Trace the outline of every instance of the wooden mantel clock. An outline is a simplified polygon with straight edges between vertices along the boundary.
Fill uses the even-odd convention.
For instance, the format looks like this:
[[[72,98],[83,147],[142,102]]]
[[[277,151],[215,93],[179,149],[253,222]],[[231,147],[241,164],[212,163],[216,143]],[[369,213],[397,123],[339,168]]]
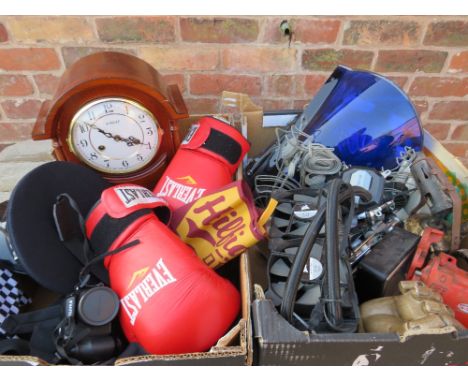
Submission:
[[[85,164],[96,170],[112,183],[135,183],[152,188],[173,156],[180,143],[178,132],[177,121],[188,117],[187,109],[177,85],[166,86],[160,75],[151,65],[136,57],[126,54],[114,52],[101,52],[84,57],[66,70],[59,83],[58,89],[53,99],[43,103],[32,134],[33,140],[52,139],[55,159]]]

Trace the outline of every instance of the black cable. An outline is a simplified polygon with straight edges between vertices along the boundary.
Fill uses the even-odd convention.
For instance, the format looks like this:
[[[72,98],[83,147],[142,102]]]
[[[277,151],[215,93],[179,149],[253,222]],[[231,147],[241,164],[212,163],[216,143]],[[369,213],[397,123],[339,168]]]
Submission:
[[[326,221],[327,255],[327,268],[326,281],[327,279],[326,298],[324,316],[334,330],[339,331],[343,323],[343,314],[341,302],[340,267],[340,262],[345,261],[346,254],[346,250],[348,246],[348,238],[354,214],[354,189],[340,179],[336,179],[330,182],[327,202]],[[338,246],[340,233],[338,229],[339,217],[343,218],[345,206],[347,207],[347,214],[343,226],[342,238]],[[339,200],[340,192],[347,194],[346,198]],[[348,279],[352,276],[350,272]],[[352,192],[345,192],[349,190]]]
[[[325,296],[326,300],[325,307],[325,312],[334,326],[340,327],[343,319],[340,301],[340,271],[339,267],[340,263],[339,248],[339,234],[338,230],[339,208],[338,199],[340,188],[342,183],[340,179],[335,179],[329,182],[329,191],[326,206],[326,217],[325,221],[326,243],[327,252],[326,259],[327,266]]]
[[[104,260],[107,256],[111,256],[119,253],[136,245],[140,244],[140,240],[136,239],[117,248],[111,251],[105,252],[96,256],[85,265],[81,270],[79,274],[79,284],[83,284],[83,286],[87,283],[83,280],[85,280],[90,271],[90,267],[99,262]]]

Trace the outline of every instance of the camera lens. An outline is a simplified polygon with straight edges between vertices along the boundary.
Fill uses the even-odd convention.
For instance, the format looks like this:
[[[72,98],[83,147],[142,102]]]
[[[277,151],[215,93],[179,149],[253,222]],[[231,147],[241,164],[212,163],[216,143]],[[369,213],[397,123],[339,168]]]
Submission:
[[[110,323],[116,316],[119,310],[119,300],[117,295],[111,288],[100,286],[88,290],[81,294],[78,303],[78,314],[80,319],[85,323],[92,326],[101,326]]]

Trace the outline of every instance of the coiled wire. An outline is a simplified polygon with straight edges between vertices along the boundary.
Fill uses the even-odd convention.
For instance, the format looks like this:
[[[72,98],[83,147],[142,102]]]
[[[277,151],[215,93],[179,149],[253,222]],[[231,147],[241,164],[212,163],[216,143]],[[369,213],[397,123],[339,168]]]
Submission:
[[[263,198],[275,190],[280,189],[290,190],[296,188],[314,185],[318,183],[325,183],[325,178],[323,176],[335,175],[343,169],[343,164],[339,158],[333,153],[334,149],[313,142],[313,136],[307,134],[299,130],[293,126],[290,130],[278,129],[275,130],[278,150],[276,152],[275,164],[277,171],[277,175],[259,175],[255,177],[254,183],[256,194]],[[297,174],[300,176],[297,181]]]

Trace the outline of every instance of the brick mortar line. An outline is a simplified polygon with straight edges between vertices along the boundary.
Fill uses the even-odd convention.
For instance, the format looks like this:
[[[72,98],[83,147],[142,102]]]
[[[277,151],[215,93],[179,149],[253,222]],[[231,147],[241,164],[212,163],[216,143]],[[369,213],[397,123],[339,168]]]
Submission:
[[[222,70],[224,67],[223,59],[223,55],[221,49],[217,49],[217,55],[218,59],[217,66],[217,70],[218,72]]]
[[[0,96],[0,100],[3,101],[12,101],[19,100],[26,101],[30,100],[45,101],[50,99],[54,96],[52,95],[48,95],[41,93],[38,89],[38,95],[36,96],[31,95],[27,96]]]
[[[62,54],[62,49],[61,47],[57,47],[55,50],[55,51],[60,62],[60,72],[63,73],[67,68],[67,66],[65,64],[65,59]]]
[[[190,83],[188,75],[185,73],[183,73],[183,79],[184,89],[185,89],[183,93],[187,95],[189,90],[189,85]]]
[[[0,69],[0,75],[24,75],[33,74],[31,75],[42,74],[60,75],[63,73],[63,69],[45,70],[12,70],[8,70]]]
[[[222,75],[236,77],[266,78],[267,76],[280,75],[287,75],[301,77],[306,76],[321,75],[325,76],[330,75],[331,71],[318,71],[299,73],[297,71],[279,72],[278,71],[266,73],[252,72],[243,72],[221,71],[217,70],[209,71],[198,70],[196,71],[186,71],[182,72],[178,71],[166,71],[162,72],[162,76],[182,74],[185,81],[195,75]],[[398,76],[409,78],[404,88],[406,93],[413,99],[426,99],[451,101],[452,100],[463,100],[468,98],[468,94],[461,96],[448,95],[446,96],[417,95],[408,94],[411,87],[415,79],[420,78],[439,78],[443,79],[450,78],[463,80],[467,76],[426,73],[419,72],[417,73],[398,72],[396,73],[385,73],[385,76]],[[31,99],[44,100],[50,98],[51,95],[41,93],[34,78],[35,75],[51,75],[51,73],[45,73],[41,71],[28,72],[25,71],[21,72],[9,73],[6,75],[25,75],[31,83],[33,87],[33,94],[14,96],[0,96],[0,100]],[[264,89],[267,83],[262,83]],[[189,84],[185,84],[187,88]]]
[[[100,41],[99,35],[97,27],[95,20],[96,20],[96,17],[90,16],[86,17],[87,20],[89,25],[90,25],[94,36],[96,39],[96,40]]]
[[[466,120],[439,120],[427,119],[422,125],[423,129],[425,124],[449,124],[451,134],[459,126],[468,124]],[[3,123],[34,124],[37,119],[18,119],[14,120],[0,120],[0,124]],[[273,96],[269,96],[265,98],[258,96],[250,96],[253,98],[262,98],[266,101],[284,101],[284,97]],[[208,95],[206,96],[196,96],[186,97],[189,99],[193,99],[197,100],[201,99],[214,100],[219,100],[219,96],[215,97]],[[451,140],[447,138],[446,140],[441,140],[441,142],[460,143],[468,142],[468,140]],[[310,99],[296,99],[288,101],[292,108],[292,106],[294,101],[307,101]],[[9,142],[21,142],[17,140],[15,141],[8,141]],[[7,141],[2,141],[0,143],[7,143]]]
[[[427,105],[427,110],[425,112],[425,116],[426,120],[429,119],[429,115],[431,114],[434,106],[434,105],[438,102],[431,99],[431,100],[426,99]]]
[[[468,124],[468,121],[466,120],[449,119],[445,120],[435,119],[430,119],[426,122],[429,123],[447,123],[464,124]]]
[[[442,70],[443,72],[448,74],[449,72],[450,67],[453,57],[456,53],[452,51],[449,51],[443,67]]]
[[[416,78],[415,71],[414,73],[410,73],[407,80],[402,89],[408,96],[409,90],[411,87],[413,83],[415,78]]]
[[[459,121],[453,120],[429,120],[425,122],[428,124],[440,124],[452,126],[453,125],[455,125],[460,122]]]
[[[40,97],[41,93],[37,84],[34,78],[34,74],[31,73],[26,76],[31,83],[33,88],[33,95],[37,96],[34,98],[38,99],[36,98]],[[28,97],[20,97],[23,98],[23,99]]]
[[[19,101],[19,100],[23,101],[34,100],[41,101],[45,101],[50,99],[54,96],[50,95],[46,95],[42,93],[39,92],[38,96],[32,96],[34,95],[26,96],[16,96],[18,97],[12,96],[0,96],[0,101]]]
[[[409,89],[405,91],[407,94],[409,90],[415,79],[422,78],[431,78],[452,79],[458,79],[462,80],[468,77],[464,76],[447,76],[443,75],[438,77],[434,76],[427,76],[423,74],[416,74],[404,72],[400,73],[379,73],[387,77],[405,77],[408,79],[404,87]],[[332,73],[332,70],[325,72],[306,71],[296,72],[286,72],[270,73],[273,74],[280,74],[301,76],[305,75],[314,76],[312,75],[323,76],[326,78]],[[250,76],[255,75],[250,72],[222,72],[221,74],[229,75]],[[438,98],[433,96],[425,95],[418,95],[415,97],[427,97]],[[466,96],[454,96],[462,98]],[[198,74],[194,72],[189,75]],[[443,95],[441,98],[445,98]]]
[[[440,21],[456,20],[466,18],[466,16],[458,15],[443,15],[439,16],[412,15],[341,15],[306,15],[286,14],[284,15],[263,15],[259,16],[255,15],[159,15],[163,17],[189,18],[194,19],[230,18],[237,19],[250,19],[257,20],[260,18],[270,18],[279,17],[292,18],[311,19],[309,20],[319,19],[330,20],[328,19],[353,20],[363,20],[365,21],[369,19],[374,20],[382,19],[383,20],[391,20],[400,21],[402,18],[405,21],[416,20],[433,19],[442,20]],[[90,16],[96,19],[105,19],[121,17],[149,17],[160,16],[158,15],[147,15],[123,16],[117,15],[113,16],[103,15],[98,15],[96,16]]]
[[[425,72],[418,71],[414,72],[399,72],[402,73],[407,73],[415,76],[415,78],[423,78],[421,77],[427,78],[425,77],[432,78],[446,78],[463,79],[468,78],[467,73],[451,73],[447,72],[433,73],[427,73]]]
[[[442,141],[452,141],[452,136],[454,132],[458,126],[453,123],[451,123],[449,128],[448,130],[447,137]]]
[[[375,73],[375,68],[377,64],[379,57],[379,50],[375,50],[373,55],[372,58],[370,65],[370,70],[374,71]]]
[[[184,76],[184,80],[186,76],[187,77],[186,88],[185,87],[187,95],[191,96],[191,85],[190,76],[185,71]],[[219,59],[220,59],[218,55],[218,65],[219,63]]]
[[[35,123],[37,119],[37,116],[36,118],[18,119],[7,118],[2,120],[0,120],[0,123],[4,122],[7,123]]]
[[[218,75],[223,76],[242,77],[246,77],[259,78],[264,77],[265,74],[268,75],[292,75],[289,73],[281,72],[275,73],[277,72],[266,73],[258,73],[257,75],[250,73],[241,74],[236,72],[213,72],[207,73],[202,71],[198,71],[196,72],[186,72],[190,77],[195,76],[203,75],[208,76],[214,76]],[[184,74],[179,72],[177,73],[164,73],[163,76],[167,75]]]
[[[19,161],[5,161],[1,160],[0,163],[1,164],[12,164],[10,165],[20,164],[37,163],[48,162],[44,160],[36,161],[27,161],[23,160]],[[22,141],[12,142],[8,142],[6,141],[1,143],[1,144],[16,143],[24,142],[24,140]],[[52,158],[48,161],[54,161],[56,160]],[[0,191],[0,193],[2,192],[4,191]],[[51,148],[52,150],[52,147]]]
[[[269,90],[268,83],[268,77],[266,76],[261,76],[261,80],[260,80],[262,84],[262,94],[266,93],[264,94],[266,95],[270,89]]]
[[[263,76],[261,77],[262,89],[266,89],[264,90],[268,91],[267,86],[267,81],[268,83],[267,76]]]
[[[0,140],[0,145],[12,145],[18,143],[26,141],[24,140],[26,139],[21,139],[19,140],[14,141],[8,140],[4,140],[6,141]],[[21,163],[19,162],[12,162],[0,161],[0,163]],[[0,193],[2,192],[1,190]]]
[[[416,45],[411,46],[393,45],[356,45],[358,44],[347,45],[343,45],[339,46],[337,50],[342,49],[352,50],[367,51],[396,51],[394,50],[403,51],[439,51],[446,52],[453,49],[458,50],[464,51],[468,47],[462,46],[458,47],[440,46],[427,46],[420,47]],[[323,48],[329,49],[337,46],[333,45],[327,44],[312,44],[304,43],[306,49],[314,49],[317,45],[318,49]]]
[[[299,81],[294,81],[293,79],[293,86],[292,93],[294,96],[299,93],[298,83],[300,80],[302,87],[302,91],[306,90],[305,89],[305,77],[301,75],[299,78]],[[301,47],[301,50],[296,52],[296,72],[299,72],[299,69],[302,65],[302,58],[303,52]],[[295,100],[290,100],[291,102],[291,106],[293,105],[294,101]]]
[[[259,32],[257,36],[257,43],[264,41],[266,30],[269,23],[269,22],[273,19],[269,17],[264,17],[266,18],[262,18],[259,24]]]
[[[255,98],[261,100],[282,101],[290,103],[299,102],[308,102],[311,100],[308,98],[297,98],[291,99],[291,98],[275,96],[273,95],[264,97],[256,95],[252,95],[251,98]],[[466,125],[468,122],[467,120],[444,120],[430,119],[429,117],[425,117],[421,115],[420,119],[423,123],[423,128],[425,124],[449,124],[453,123],[457,125]],[[0,123],[17,124],[34,124],[36,121],[36,119],[9,119],[7,118],[0,120]],[[191,95],[186,98],[185,96],[186,100],[220,100],[219,96],[207,95]]]
[[[440,97],[427,97],[421,96],[419,97],[410,97],[411,101],[415,102],[422,101],[427,101],[429,105],[431,102],[435,102],[435,103],[447,101],[447,102],[462,101],[468,101],[468,96],[462,97],[456,97],[452,96],[444,98]],[[280,99],[290,98],[293,100],[301,100],[308,99],[301,96],[296,97],[292,96],[274,95],[271,96]],[[210,94],[190,94],[190,98],[196,97],[200,97],[205,98],[205,96],[211,96],[215,98],[216,94],[208,93]],[[262,97],[262,95],[266,97],[271,98],[268,93],[264,93],[266,94],[254,95],[257,97]],[[266,83],[264,89],[267,90]]]
[[[460,73],[428,73],[420,71],[416,72],[388,72],[371,70],[386,77],[406,77],[410,78],[411,76],[415,75],[415,77],[436,77],[461,78],[467,78],[466,74]],[[313,74],[320,75],[329,76],[333,71],[333,69],[327,70],[308,70],[301,67],[296,71],[293,69],[287,69],[283,71],[277,71],[267,72],[267,73],[276,74],[315,75]],[[261,75],[266,73],[253,70],[252,71],[244,70],[235,70],[223,67],[223,69],[219,71],[207,70],[202,72],[209,73],[229,74],[236,75]],[[187,71],[191,74],[198,73],[201,71],[199,70],[195,70],[193,71]]]
[[[444,20],[467,19],[468,17],[463,15],[308,15],[286,14],[281,16],[294,18],[313,19],[348,19],[352,20],[383,19],[407,20],[412,19],[430,19],[434,21]],[[276,15],[205,15],[133,15],[128,16],[124,15],[90,15],[88,16],[97,19],[107,19],[111,18],[128,17],[130,18],[137,17],[168,17],[202,19],[218,18],[233,18],[237,19],[241,18],[255,19],[273,17],[280,17]],[[4,15],[0,17],[0,22],[4,19],[20,17],[21,18],[33,17],[36,18],[57,17],[70,18],[81,18],[81,15],[47,15],[43,16],[15,15]]]
[[[242,46],[248,48],[262,47],[261,48],[269,47],[273,49],[281,49],[288,48],[288,42],[268,42],[262,41],[221,43],[217,42],[191,41],[182,40],[178,41],[170,41],[166,43],[146,41],[140,42],[125,41],[105,42],[96,37],[96,40],[88,41],[78,41],[74,40],[54,42],[36,42],[8,41],[0,45],[0,50],[27,48],[87,48],[108,48],[113,47],[121,49],[144,48],[167,48],[168,46],[175,47],[203,47],[225,48]],[[293,40],[291,44],[291,48],[301,45],[305,49],[341,49],[371,51],[399,50],[412,51],[426,50],[431,51],[453,51],[462,52],[467,50],[468,46],[446,46],[428,45],[420,46],[416,44],[411,46],[391,45],[362,45],[354,44],[346,45],[339,41],[337,36],[336,43],[331,43],[323,42],[311,43]],[[342,24],[339,28],[343,28]]]
[[[463,144],[467,142],[468,141],[461,141],[455,140],[457,141],[447,140],[441,140],[443,141],[438,141],[442,143],[442,144],[446,143],[451,144]],[[467,158],[466,154],[465,156],[465,160]],[[467,151],[468,149],[468,144],[467,146]],[[455,156],[457,155],[453,154],[451,154]]]
[[[425,101],[429,103],[449,102],[464,101],[468,100],[468,94],[463,96],[431,96],[419,95],[415,96],[407,94],[411,100],[415,102],[420,101]],[[34,94],[23,96],[0,96],[0,101],[21,101],[25,102],[30,100],[42,102],[51,99],[53,95],[42,93],[39,90],[36,83],[33,84],[38,94]],[[266,74],[263,76],[245,76],[248,77],[255,77],[261,80],[262,84],[262,88],[266,92],[268,91],[268,77],[278,75],[290,75],[283,73],[276,73],[274,74]],[[184,76],[185,93],[189,96],[205,96],[205,94],[197,94],[191,92],[189,79],[186,84],[186,77]],[[292,101],[299,100],[303,100],[300,95],[296,96],[290,96],[276,95],[283,99],[288,98]],[[262,93],[258,96],[263,96],[268,97],[271,93]],[[294,94],[300,89],[297,87],[293,87]],[[302,79],[298,81],[294,81],[294,85],[302,81]],[[206,94],[207,95],[214,95],[212,94]]]
[[[438,97],[428,96],[415,96],[409,95],[409,98],[413,101],[422,101],[443,102],[451,102],[464,101],[468,101],[468,95],[460,96],[460,97],[449,95],[451,96],[441,97],[443,96]]]
[[[423,112],[422,114],[430,114],[430,106],[436,103],[443,102],[465,101],[468,100],[468,96],[462,97],[457,97],[453,96],[447,97],[429,97],[420,96],[416,97],[411,97],[412,102],[425,101],[428,103],[428,110]],[[296,96],[285,96],[266,92],[258,95],[250,95],[253,97],[275,100],[283,100],[287,99],[293,102],[296,101],[312,100],[313,96],[309,97],[300,95]],[[186,98],[193,99],[219,99],[220,94],[198,94],[188,93]],[[15,122],[20,123],[35,122],[36,118],[8,118],[4,112],[5,119],[2,119],[1,122]],[[431,122],[438,123],[436,122],[447,123],[450,121],[466,123],[468,120],[459,119],[444,120],[427,118]],[[21,98],[22,101],[34,100],[37,101],[44,101],[50,99],[50,95],[49,97],[29,98]],[[267,77],[264,77],[262,81],[266,81],[262,88],[267,92]],[[15,100],[15,99],[4,97],[0,97],[0,101],[6,101]]]
[[[432,22],[428,20],[424,20],[424,22],[421,22],[420,25],[422,26],[421,31],[421,35],[418,42],[418,46],[422,47],[424,46],[424,42],[426,35],[427,32],[431,23]]]
[[[129,51],[137,48],[137,45],[145,45],[143,44],[137,44],[127,43],[121,42],[117,44],[107,44],[100,41],[94,42],[90,44],[86,42],[78,43],[80,42],[71,41],[70,42],[50,43],[43,43],[11,44],[0,44],[0,50],[19,49],[32,49],[30,48],[39,49],[57,49],[61,50],[64,48],[81,49],[85,49],[89,48],[94,49],[107,49],[112,48]],[[157,46],[163,48],[167,48],[170,43],[166,44],[156,44],[150,46]]]
[[[219,100],[220,98],[221,93],[218,95],[209,94],[203,95],[194,95],[191,94],[186,98],[191,99],[214,99]]]
[[[159,17],[174,17],[178,20],[183,18],[202,19],[211,19],[216,18],[231,19],[241,19],[258,20],[260,16],[250,15],[245,15],[247,16],[239,15],[194,15],[196,16],[188,15],[133,15],[129,16],[123,15],[112,15],[110,16],[106,15],[90,16],[96,19],[108,19],[124,17],[127,18],[135,18],[140,17],[144,18]],[[261,16],[266,18],[267,16]]]
[[[350,22],[350,20],[348,20],[344,19],[346,20],[341,20],[338,30],[337,35],[335,41],[335,45],[339,46],[343,46],[344,35],[345,33],[346,27]]]
[[[415,46],[385,45],[338,45],[338,43],[312,43],[292,41],[290,48],[296,48],[300,46],[304,49],[316,50],[323,49],[348,50],[363,51],[392,51],[396,50],[413,51],[419,51],[423,50],[430,51],[438,51],[447,52],[450,50],[454,50],[462,52],[467,50],[467,46],[428,46],[421,49]],[[262,42],[254,43],[242,42],[220,43],[214,43],[199,41],[195,42],[181,41],[177,44],[172,44],[175,47],[180,47],[201,46],[223,48],[229,49],[230,47],[261,48],[284,49],[288,49],[288,42],[280,42],[276,43]],[[138,45],[144,48],[153,48],[166,47],[171,43],[165,44],[152,44],[148,41],[143,43],[127,43],[133,45]]]
[[[182,35],[180,25],[180,17],[176,17],[175,19],[174,26],[174,36],[176,41],[178,42],[182,41]]]
[[[414,74],[414,78],[426,77],[435,78],[444,78],[463,79],[467,78],[467,73],[436,73],[414,72],[379,72],[383,75],[387,77],[391,76],[396,77],[408,77],[410,80]],[[191,75],[196,74],[204,74],[209,75],[214,74],[235,75],[256,76],[254,75],[262,76],[265,72],[236,71],[230,71],[227,69],[223,71],[215,70],[202,70],[184,71]],[[328,76],[332,73],[332,69],[328,71],[324,70],[304,70],[304,72],[298,72],[294,70],[288,70],[290,71],[278,72],[274,71],[270,74],[275,74],[296,75],[300,76],[305,74],[312,75],[321,75]],[[179,71],[175,70],[165,70],[160,72],[164,73],[164,75],[169,74],[183,74]]]
[[[436,102],[440,102],[444,101],[448,102],[459,101],[467,101],[468,99],[468,95],[467,95],[459,97],[455,96],[438,97],[426,96],[409,96],[409,98],[413,101],[419,101],[423,100]]]
[[[85,40],[87,41],[79,40],[81,41],[73,40],[51,41],[38,41],[20,40],[12,42],[13,41],[9,40],[4,43],[0,44],[0,49],[17,49],[22,48],[26,49],[35,48],[39,49],[69,47],[88,47],[90,43],[93,47],[96,43],[98,45],[107,44],[98,39],[94,40]],[[126,43],[124,42],[118,42],[121,43]]]
[[[299,49],[296,49],[296,63],[295,61],[296,68],[295,72],[300,74],[301,75],[303,74],[302,65],[302,60],[304,52],[304,47],[302,46],[301,45]]]
[[[258,32],[254,41],[252,42],[255,43],[255,44],[260,42],[261,40],[262,42],[262,33],[263,25],[265,24],[265,20],[263,18],[259,20],[257,20],[257,26]],[[181,19],[177,20],[176,24],[179,24],[180,27],[180,20]]]
[[[402,21],[406,22],[411,21],[419,21],[428,20],[432,22],[466,20],[466,16],[462,15],[300,15],[290,14],[288,15],[281,15],[281,17],[292,18],[296,18],[310,20],[322,19],[327,20],[334,19],[339,20],[362,21],[386,20],[397,21]],[[279,17],[280,15],[267,15],[262,16],[254,15],[146,15],[140,14],[142,15],[90,15],[89,17],[93,19],[110,19],[122,17],[134,18],[139,17],[145,18],[154,17],[174,17],[177,19],[187,18],[196,19],[211,19],[215,18],[232,19],[245,19],[256,20],[271,17]],[[53,15],[53,17],[72,18],[79,18],[84,17],[79,15]],[[5,15],[0,20],[0,22],[18,16],[10,15]],[[50,16],[19,16],[20,17],[26,17],[45,18]]]

